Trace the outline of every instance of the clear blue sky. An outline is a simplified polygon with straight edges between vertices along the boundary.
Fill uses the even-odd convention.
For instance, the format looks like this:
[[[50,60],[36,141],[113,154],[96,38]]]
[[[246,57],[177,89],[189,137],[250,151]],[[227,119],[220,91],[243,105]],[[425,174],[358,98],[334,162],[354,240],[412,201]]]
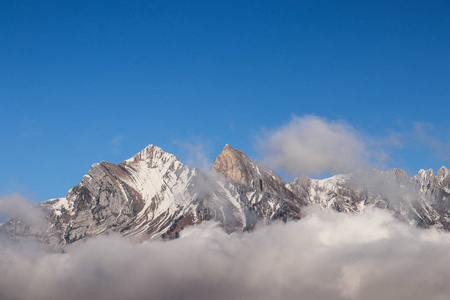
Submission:
[[[209,160],[213,159],[227,142],[256,159],[255,139],[263,130],[276,128],[289,122],[292,116],[316,115],[330,121],[345,121],[362,135],[381,140],[393,133],[402,137],[401,146],[386,149],[389,156],[386,167],[400,167],[413,174],[419,170],[449,165],[449,155],[438,149],[449,149],[450,67],[450,1],[140,1],[0,1],[0,196],[17,191],[39,201],[62,196],[86,174],[93,163],[104,160],[116,163],[128,158],[149,144],[154,144],[186,161],[187,155],[182,143],[203,143]],[[427,132],[418,139],[415,124],[420,124]]]

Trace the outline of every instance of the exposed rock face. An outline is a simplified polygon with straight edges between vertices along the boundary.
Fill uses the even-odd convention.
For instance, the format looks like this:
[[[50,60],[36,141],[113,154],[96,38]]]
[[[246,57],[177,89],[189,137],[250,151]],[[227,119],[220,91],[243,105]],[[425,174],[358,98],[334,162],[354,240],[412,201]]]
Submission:
[[[119,232],[126,236],[132,236],[139,240],[147,239],[166,231],[173,225],[174,221],[184,215],[192,214],[197,216],[193,203],[204,200],[203,195],[193,195],[187,187],[198,179],[199,172],[184,165],[173,155],[163,152],[160,148],[150,145],[132,158],[117,165],[106,162],[94,164],[88,174],[84,176],[82,182],[70,190],[64,199],[58,199],[52,204],[55,214],[52,222],[59,231],[63,232],[63,243],[70,243],[87,236],[93,236],[111,230]]]
[[[227,144],[215,160],[212,166],[212,170],[222,174],[227,178],[234,182],[251,188],[256,191],[265,192],[291,200],[298,200],[292,192],[286,187],[286,182],[273,171],[263,165],[249,159],[241,150],[234,149]]]
[[[47,219],[52,226],[46,231],[52,231],[54,244],[64,245],[88,237],[110,232],[118,232],[135,240],[140,241],[161,236],[170,238],[175,237],[180,230],[186,226],[213,219],[221,223],[227,231],[245,228],[245,219],[234,199],[228,200],[229,194],[200,170],[187,167],[173,155],[166,153],[157,147],[151,145],[131,158],[117,165],[107,162],[94,164],[88,174],[84,176],[81,182],[70,190],[64,198],[51,199],[40,204],[40,208],[47,212]],[[45,236],[45,232],[24,231],[41,239]],[[18,227],[17,222],[11,221],[7,228]]]
[[[433,226],[450,231],[450,195],[448,185],[450,174],[446,168],[442,167],[435,177],[433,170],[421,171],[415,176],[410,179],[403,170],[394,169],[389,172],[381,172],[376,170],[368,172],[355,172],[350,174],[338,175],[322,180],[315,180],[304,177],[297,177],[287,187],[298,197],[306,197],[309,203],[320,205],[324,209],[332,209],[343,212],[356,213],[365,210],[368,205],[391,211],[398,219],[425,227]]]
[[[226,145],[214,161],[211,170],[212,175],[217,178],[219,176],[224,178],[232,184],[237,192],[238,197],[246,212],[252,212],[260,219],[274,220],[280,219],[285,221],[289,219],[297,219],[301,217],[301,207],[307,203],[302,199],[297,197],[286,187],[286,183],[273,171],[263,165],[251,160],[241,151]]]
[[[321,180],[316,180],[301,176],[287,184],[274,172],[263,165],[249,159],[243,152],[226,145],[214,162],[209,176],[197,169],[186,166],[173,155],[165,152],[158,147],[151,145],[129,159],[116,165],[108,162],[95,163],[81,182],[70,190],[64,198],[51,199],[35,206],[48,222],[48,227],[36,227],[18,220],[10,220],[0,225],[0,230],[16,237],[31,236],[51,245],[62,246],[88,237],[116,232],[137,241],[160,237],[175,238],[184,227],[210,220],[218,221],[227,232],[251,230],[257,221],[300,219],[303,215],[302,209],[307,205],[318,204],[323,208],[349,213],[358,213],[371,206],[391,211],[398,219],[425,227],[433,226],[450,231],[450,171],[443,166],[435,176],[433,170],[421,171],[410,179],[403,170],[396,169],[386,172],[375,171],[344,174]]]
[[[447,230],[450,230],[450,173],[448,169],[442,166],[435,177],[433,170],[423,171],[425,170],[420,170],[417,175],[411,178],[411,182],[422,196],[419,200],[420,206],[417,207],[417,211],[421,216],[419,225],[426,227],[433,226],[441,227]]]
[[[254,185],[253,178],[255,171],[255,166],[251,165],[249,166],[246,164],[249,160],[246,155],[242,152],[238,150],[233,148],[227,144],[223,149],[221,153],[217,156],[211,168],[221,173],[233,181],[245,185]]]

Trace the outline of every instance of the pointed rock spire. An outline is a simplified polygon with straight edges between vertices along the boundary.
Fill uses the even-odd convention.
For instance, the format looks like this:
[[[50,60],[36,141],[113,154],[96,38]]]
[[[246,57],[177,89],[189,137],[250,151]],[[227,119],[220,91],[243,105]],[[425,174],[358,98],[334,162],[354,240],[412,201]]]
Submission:
[[[442,166],[437,173],[437,177],[442,178],[444,178],[450,175],[450,171],[444,166]]]
[[[218,172],[234,182],[245,185],[256,190],[269,193],[283,197],[287,199],[294,199],[295,197],[293,193],[286,187],[286,182],[272,170],[261,164],[248,158],[242,151],[233,148],[227,144],[216,158],[211,168],[211,172]]]
[[[216,158],[211,168],[213,171],[217,171],[233,181],[239,183],[246,185],[252,185],[252,176],[251,171],[253,162],[241,151],[233,148],[230,145],[226,144],[219,155]]]

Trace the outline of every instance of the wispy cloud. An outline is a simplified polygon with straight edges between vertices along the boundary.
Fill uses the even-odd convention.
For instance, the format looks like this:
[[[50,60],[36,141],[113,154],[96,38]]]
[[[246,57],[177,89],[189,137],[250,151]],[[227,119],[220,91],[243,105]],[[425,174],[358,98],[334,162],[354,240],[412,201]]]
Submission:
[[[119,148],[123,139],[124,139],[124,136],[117,136],[113,138],[110,144],[111,144],[113,153],[117,154],[118,152],[119,154],[120,150]]]
[[[185,141],[177,140],[173,142],[180,148],[182,154],[185,158],[185,163],[189,166],[198,168],[203,171],[207,173],[212,165],[212,161],[210,158],[209,144],[207,142],[196,139],[197,140],[191,140]]]
[[[433,125],[429,123],[415,122],[414,125],[414,136],[416,140],[426,147],[432,149],[435,155],[440,158],[446,161],[450,161],[450,131],[447,132],[449,139],[445,140],[432,133],[430,133],[433,129]]]

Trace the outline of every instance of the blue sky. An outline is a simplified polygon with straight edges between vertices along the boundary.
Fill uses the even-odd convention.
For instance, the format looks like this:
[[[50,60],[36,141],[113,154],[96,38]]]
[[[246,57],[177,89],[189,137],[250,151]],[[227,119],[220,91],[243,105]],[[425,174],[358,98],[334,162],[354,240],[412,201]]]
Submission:
[[[86,174],[92,164],[103,160],[119,163],[152,143],[176,155],[183,161],[202,167],[212,161],[226,143],[242,150],[255,160],[267,161],[265,144],[274,142],[273,134],[296,128],[312,118],[333,129],[342,129],[367,154],[365,160],[382,169],[401,167],[412,175],[422,168],[438,170],[443,164],[449,166],[450,148],[450,1],[430,1],[0,1],[0,187],[0,196],[14,192],[25,194],[36,202],[62,196]],[[278,164],[277,170],[287,179],[293,178]],[[335,168],[325,169],[317,177],[336,172]],[[299,139],[309,136],[293,134]]]

